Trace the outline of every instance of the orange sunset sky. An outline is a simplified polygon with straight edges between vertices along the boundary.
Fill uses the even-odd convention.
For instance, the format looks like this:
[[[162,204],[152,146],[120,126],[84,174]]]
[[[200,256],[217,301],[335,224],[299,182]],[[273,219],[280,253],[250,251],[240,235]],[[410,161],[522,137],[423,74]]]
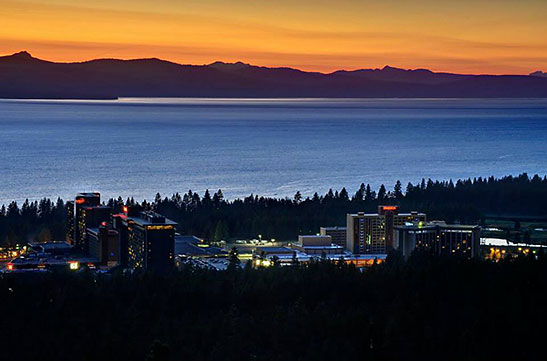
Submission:
[[[179,1],[171,0],[100,0],[96,1],[66,0],[0,1],[0,55],[26,50],[37,57],[55,61],[80,61],[95,58],[127,58],[156,57],[186,64],[204,64],[219,60],[229,62],[238,61],[267,66],[286,66],[326,72],[338,69],[374,68],[388,65],[406,68],[428,68],[433,70],[465,73],[526,74],[536,70],[547,70],[547,0],[412,1],[392,0],[377,1],[339,0],[335,1],[317,0],[269,0],[242,1],[200,0]]]

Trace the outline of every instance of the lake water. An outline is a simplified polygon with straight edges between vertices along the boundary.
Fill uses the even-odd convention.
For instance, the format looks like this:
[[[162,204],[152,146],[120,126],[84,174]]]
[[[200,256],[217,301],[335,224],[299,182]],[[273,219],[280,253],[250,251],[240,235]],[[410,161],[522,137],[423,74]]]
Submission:
[[[403,100],[396,99],[344,100],[321,99],[303,100],[122,99],[117,101],[0,101],[0,204],[15,200],[62,197],[66,199],[81,191],[100,191],[104,197],[131,196],[138,200],[152,199],[157,191],[166,196],[175,192],[200,191],[221,188],[228,198],[247,196],[251,193],[270,196],[293,196],[298,189],[305,195],[346,187],[352,194],[363,181],[377,187],[384,182],[389,190],[396,180],[418,182],[422,177],[443,180],[466,177],[515,175],[522,172],[545,175],[547,171],[547,99],[485,99]]]

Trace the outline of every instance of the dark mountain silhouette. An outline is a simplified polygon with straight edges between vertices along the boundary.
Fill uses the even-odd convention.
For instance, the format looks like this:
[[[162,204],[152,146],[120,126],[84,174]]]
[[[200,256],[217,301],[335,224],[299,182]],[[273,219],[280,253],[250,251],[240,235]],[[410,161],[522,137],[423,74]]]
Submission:
[[[547,78],[547,72],[539,71],[534,72],[529,74],[530,76],[543,77]]]
[[[34,58],[26,51],[0,58],[0,98],[106,98],[129,97],[249,97],[253,98],[270,97],[388,97],[417,98],[430,97],[547,97],[547,79],[540,76],[512,75],[497,76],[487,75],[465,75],[445,73],[436,73],[426,69],[406,70],[387,66],[382,69],[364,69],[352,71],[338,71],[331,73],[307,72],[290,68],[272,68],[255,66],[239,62],[235,63],[216,62],[208,65],[183,65],[154,58],[129,60],[101,59],[75,63],[56,63]]]

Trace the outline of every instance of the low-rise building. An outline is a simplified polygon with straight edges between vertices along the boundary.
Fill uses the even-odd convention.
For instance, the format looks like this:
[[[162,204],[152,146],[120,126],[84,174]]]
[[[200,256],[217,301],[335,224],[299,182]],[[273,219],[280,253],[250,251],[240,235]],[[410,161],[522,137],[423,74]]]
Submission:
[[[346,233],[347,228],[345,227],[333,226],[335,227],[320,227],[320,235],[325,236],[331,236],[331,239],[332,243],[340,246],[346,249],[346,243],[347,231]]]
[[[537,257],[542,252],[547,252],[547,246],[540,244],[516,243],[511,242],[506,239],[494,238],[481,238],[480,243],[481,253],[485,259],[498,260],[511,256],[533,256]]]
[[[76,271],[83,268],[93,269],[97,269],[97,259],[92,257],[56,255],[39,253],[27,253],[29,254],[22,255],[12,260],[6,264],[5,271],[10,272],[43,272],[59,270],[67,270]]]
[[[280,265],[288,265],[292,264],[294,260],[298,257],[298,252],[290,248],[286,247],[256,247],[253,253],[252,260],[253,266],[259,266],[266,267],[270,266],[274,264],[274,262],[279,262]]]
[[[300,235],[298,239],[298,243],[291,244],[291,248],[300,252],[312,255],[342,254],[344,252],[344,248],[341,245],[333,244],[331,235]]]
[[[28,244],[27,250],[30,254],[31,252],[38,253],[45,253],[56,256],[59,255],[71,255],[74,251],[73,246],[66,242],[33,242]]]

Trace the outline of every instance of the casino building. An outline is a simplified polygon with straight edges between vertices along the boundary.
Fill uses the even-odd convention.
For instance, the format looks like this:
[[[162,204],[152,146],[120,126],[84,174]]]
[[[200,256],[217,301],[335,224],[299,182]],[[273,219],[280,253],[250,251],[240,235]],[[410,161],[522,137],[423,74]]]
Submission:
[[[97,260],[99,265],[110,267],[118,265],[124,268],[141,268],[153,270],[157,272],[165,272],[171,268],[174,262],[174,240],[176,223],[159,214],[148,211],[144,211],[139,207],[130,207],[124,206],[122,213],[112,215],[112,209],[101,204],[100,193],[78,193],[75,198],[74,202],[70,201],[66,204],[67,218],[67,231],[66,240],[81,254],[88,255]]]
[[[448,225],[444,222],[438,221],[433,222],[417,222],[395,227],[395,248],[402,252],[403,257],[407,259],[414,250],[418,249],[438,255],[446,255],[461,256],[467,258],[472,258],[480,256],[480,227],[477,225]]]
[[[426,222],[426,214],[415,211],[408,213],[399,213],[399,206],[385,205],[378,206],[378,213],[372,214],[368,214],[361,212],[354,214],[347,214],[346,241],[346,249],[354,254],[383,254],[387,253],[394,248],[394,229],[407,223]]]
[[[126,255],[119,260],[122,265],[132,268],[139,268],[151,270],[160,273],[164,273],[170,270],[174,263],[174,240],[176,223],[159,214],[149,211],[142,211],[125,206],[122,213],[114,216],[113,219],[114,228],[118,231],[120,239],[120,254]]]
[[[75,206],[73,214],[74,214],[74,234],[73,241],[72,245],[78,248],[83,250],[85,248],[86,238],[86,234],[85,232],[86,228],[92,226],[85,223],[88,217],[86,213],[87,208],[96,207],[100,206],[100,193],[92,192],[94,193],[80,193],[76,195],[74,203]]]
[[[66,243],[71,244],[69,245],[74,245],[75,227],[75,217],[74,213],[75,209],[74,210],[75,205],[74,201],[67,201],[65,206],[66,210],[66,224],[67,228],[66,239]]]

